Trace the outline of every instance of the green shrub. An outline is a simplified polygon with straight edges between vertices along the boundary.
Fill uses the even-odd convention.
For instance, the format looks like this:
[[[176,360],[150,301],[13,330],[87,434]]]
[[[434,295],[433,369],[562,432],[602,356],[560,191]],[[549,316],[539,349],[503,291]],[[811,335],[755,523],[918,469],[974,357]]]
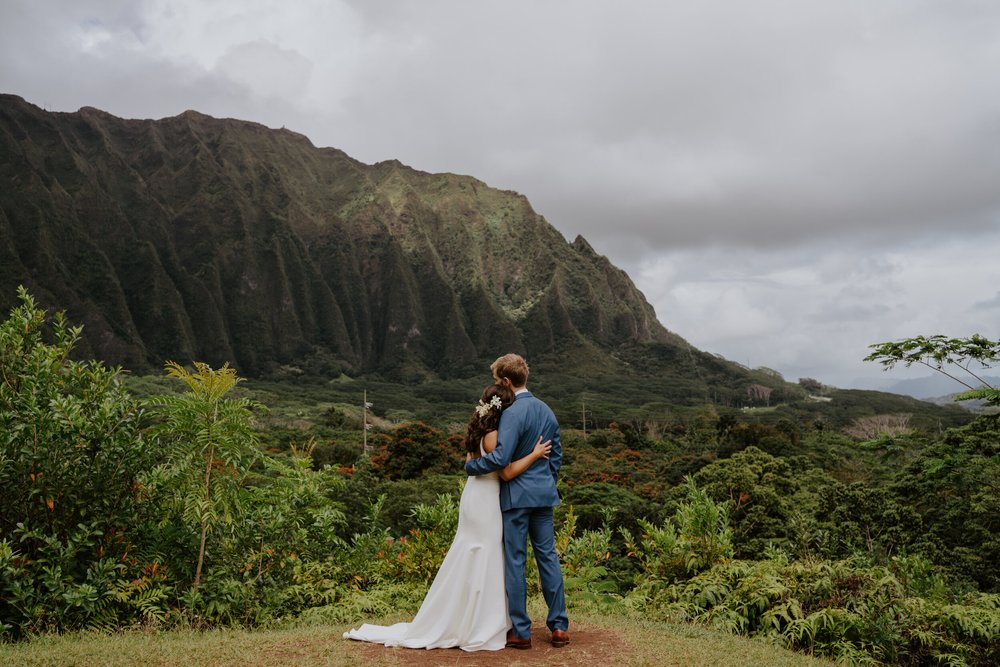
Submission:
[[[49,320],[23,289],[19,290],[21,304],[0,327],[0,508],[0,542],[3,546],[0,570],[0,627],[17,635],[51,629],[114,625],[124,616],[157,616],[149,602],[166,594],[142,572],[155,564],[143,560],[142,549],[136,542],[145,493],[140,482],[142,473],[151,466],[156,448],[140,433],[141,406],[123,389],[118,369],[108,369],[98,362],[79,362],[69,358],[81,329],[69,327],[61,312]],[[141,586],[127,586],[132,579],[144,582]]]
[[[674,515],[659,527],[643,519],[639,523],[643,531],[640,539],[635,539],[628,529],[620,529],[629,553],[640,562],[644,582],[663,581],[672,581],[706,569],[717,563],[731,558],[733,554],[732,535],[726,506],[715,502],[689,478],[686,482],[687,500],[681,503]]]
[[[743,557],[759,557],[769,543],[786,544],[790,538],[791,518],[794,512],[793,497],[798,485],[789,465],[784,459],[775,457],[751,445],[727,458],[708,464],[692,477],[700,487],[717,502],[726,502],[733,530],[733,540],[737,556]]]
[[[603,524],[600,528],[576,533],[576,517],[573,506],[565,511],[562,523],[556,534],[556,545],[562,567],[569,607],[594,605],[607,606],[617,601],[618,587],[608,567],[613,551],[613,532],[611,525],[613,510],[605,511]],[[537,565],[533,573],[537,575]]]
[[[1000,596],[977,594],[958,600],[922,597],[888,568],[867,566],[853,560],[837,561],[806,560],[790,562],[776,551],[766,560],[724,562],[685,580],[645,587],[646,611],[657,617],[703,623],[734,633],[769,639],[788,647],[853,663],[917,665],[945,662],[951,664],[992,665],[1000,654]]]

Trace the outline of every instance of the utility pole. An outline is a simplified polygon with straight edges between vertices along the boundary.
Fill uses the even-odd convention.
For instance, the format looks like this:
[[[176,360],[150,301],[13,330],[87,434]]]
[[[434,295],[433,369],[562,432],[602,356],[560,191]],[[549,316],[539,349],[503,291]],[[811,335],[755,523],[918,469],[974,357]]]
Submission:
[[[582,421],[584,440],[586,440],[587,436],[587,422],[586,413],[585,402],[583,398],[581,398],[581,407]]]
[[[370,427],[367,421],[367,411],[374,405],[367,401],[367,391],[365,388],[363,395],[363,454],[369,454],[369,448],[367,442],[367,433]]]

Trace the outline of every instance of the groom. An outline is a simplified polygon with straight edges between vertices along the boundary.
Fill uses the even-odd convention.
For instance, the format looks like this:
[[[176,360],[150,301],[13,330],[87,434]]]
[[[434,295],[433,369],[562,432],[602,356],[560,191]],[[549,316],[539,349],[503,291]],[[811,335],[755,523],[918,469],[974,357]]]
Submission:
[[[569,643],[563,579],[554,542],[553,507],[560,503],[556,485],[562,454],[558,424],[550,408],[526,390],[528,367],[523,358],[515,354],[507,354],[497,359],[490,367],[496,383],[507,386],[515,392],[515,401],[502,413],[499,425],[497,446],[491,453],[465,463],[468,475],[481,475],[502,469],[511,462],[530,454],[539,436],[552,442],[549,458],[538,460],[522,474],[509,481],[501,482],[500,501],[504,525],[505,585],[512,628],[507,634],[507,648],[531,649],[530,629],[531,621],[527,613],[525,569],[527,539],[529,535],[540,575],[542,591],[549,608],[547,626],[552,632],[552,646],[561,648]]]

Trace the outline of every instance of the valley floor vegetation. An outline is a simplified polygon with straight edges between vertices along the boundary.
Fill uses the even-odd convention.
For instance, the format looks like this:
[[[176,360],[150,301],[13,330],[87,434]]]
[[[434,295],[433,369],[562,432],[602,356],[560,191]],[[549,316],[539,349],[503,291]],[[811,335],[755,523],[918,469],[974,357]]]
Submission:
[[[458,425],[379,417],[363,452],[358,417],[337,402],[291,405],[270,389],[251,391],[229,367],[169,365],[165,378],[133,381],[122,370],[70,357],[79,332],[59,314],[49,319],[22,289],[21,302],[0,327],[0,628],[5,642],[33,644],[39,635],[75,630],[277,628],[289,623],[342,625],[405,614],[416,610],[455,533],[464,455]],[[1000,665],[1000,416],[985,414],[952,429],[916,429],[907,418],[860,412],[825,417],[779,409],[748,414],[707,405],[676,413],[670,422],[624,421],[586,432],[567,429],[556,540],[564,567],[571,616],[616,620],[633,631],[638,623],[685,624],[853,664]]]

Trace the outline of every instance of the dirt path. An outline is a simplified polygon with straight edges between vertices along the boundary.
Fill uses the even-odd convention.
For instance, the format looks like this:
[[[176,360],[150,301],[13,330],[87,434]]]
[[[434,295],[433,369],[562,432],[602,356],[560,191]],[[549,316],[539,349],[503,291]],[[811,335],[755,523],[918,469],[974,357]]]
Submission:
[[[496,651],[465,652],[459,649],[436,649],[432,650],[393,648],[348,640],[354,647],[352,652],[357,656],[359,664],[395,664],[410,667],[426,667],[442,665],[475,666],[514,665],[563,666],[586,667],[592,665],[626,665],[633,652],[631,648],[625,641],[606,629],[576,623],[571,627],[570,644],[562,648],[553,648],[550,643],[550,634],[544,624],[536,624],[531,627],[532,648],[528,650],[507,649]]]

